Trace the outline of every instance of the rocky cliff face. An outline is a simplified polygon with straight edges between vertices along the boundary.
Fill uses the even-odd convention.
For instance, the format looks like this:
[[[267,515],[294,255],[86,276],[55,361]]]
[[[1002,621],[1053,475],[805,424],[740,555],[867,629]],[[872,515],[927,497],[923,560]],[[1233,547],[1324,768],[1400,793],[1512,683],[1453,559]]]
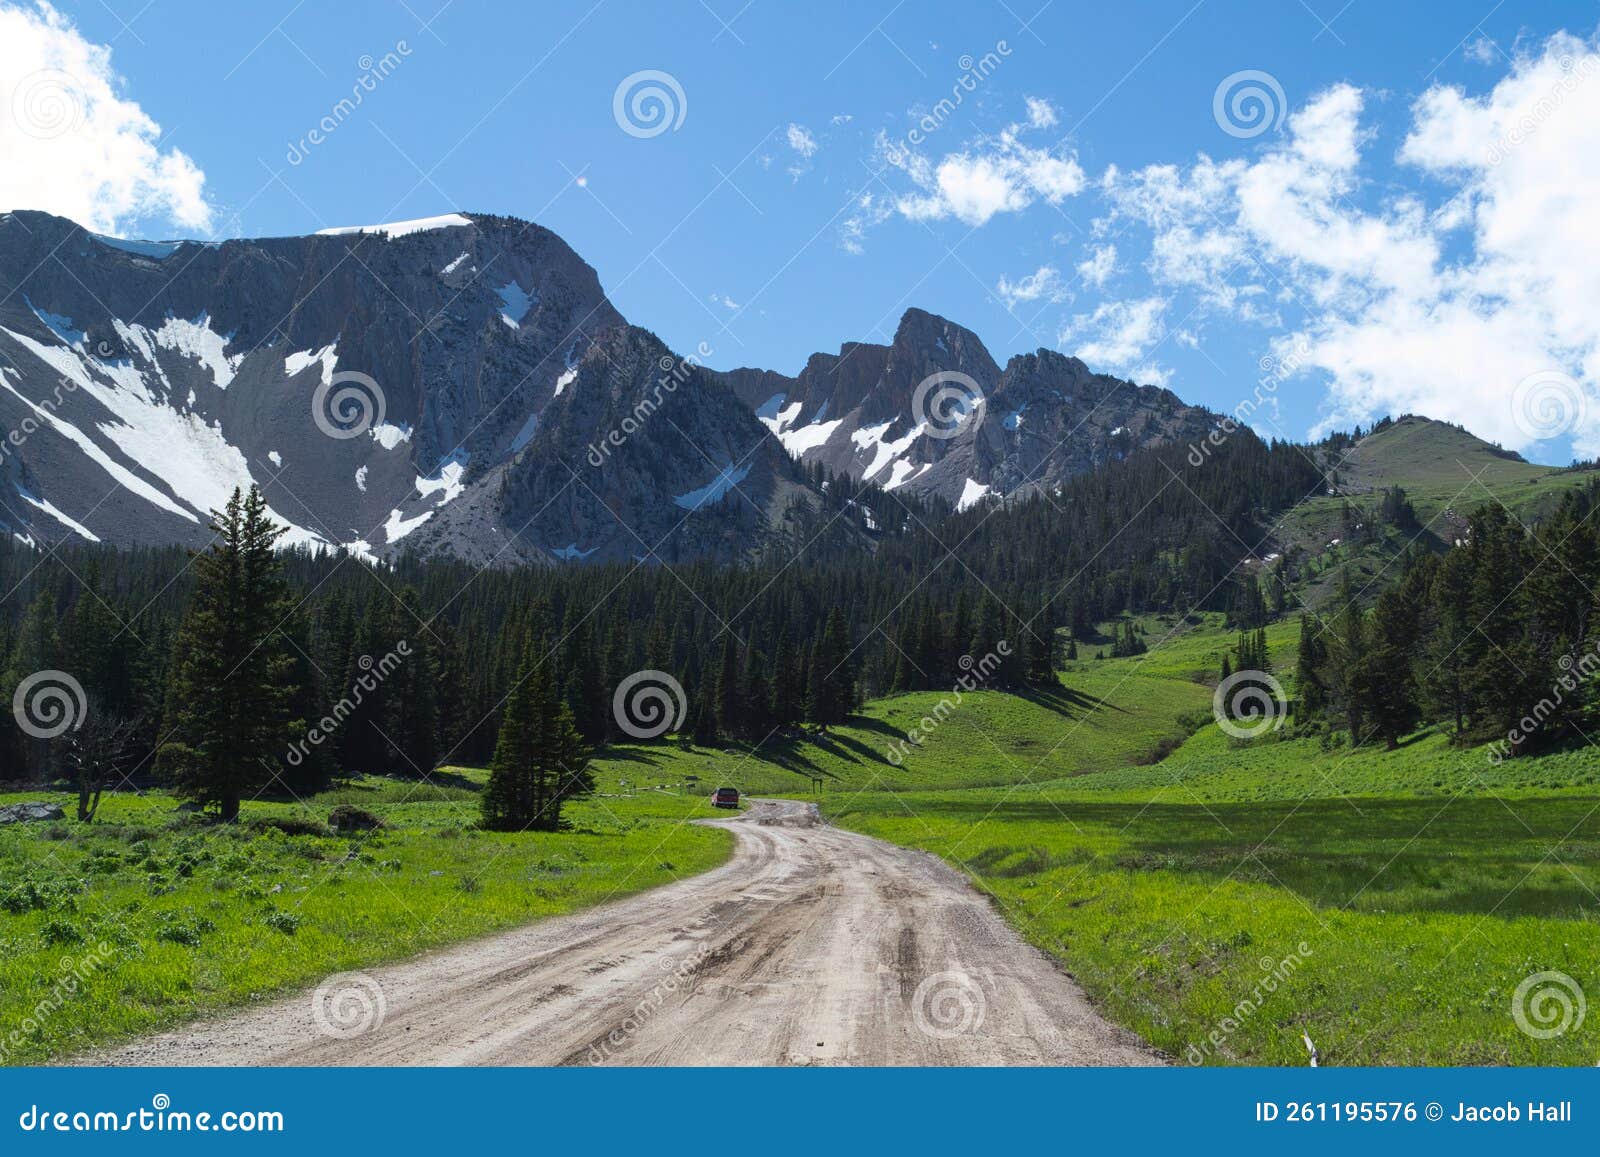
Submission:
[[[101,238],[48,214],[15,212],[0,217],[0,425],[14,433],[0,462],[0,516],[14,533],[41,543],[70,533],[111,542],[206,542],[206,517],[237,485],[259,484],[293,541],[382,556],[405,546],[504,562],[647,556],[672,526],[689,521],[678,548],[737,555],[761,534],[768,501],[794,485],[797,472],[745,406],[612,309],[592,269],[547,229],[507,218],[465,214],[316,236],[203,244],[130,242]],[[604,440],[626,424],[630,432],[615,446]]]
[[[119,544],[208,541],[207,517],[238,486],[259,484],[292,542],[377,558],[415,548],[492,564],[745,557],[770,540],[796,503],[816,502],[800,465],[821,461],[834,471],[968,506],[990,495],[1038,489],[1159,440],[1199,438],[1213,419],[1168,393],[1094,374],[1076,360],[1045,350],[998,367],[973,333],[918,309],[907,312],[891,345],[847,343],[837,355],[816,354],[795,378],[763,370],[710,371],[616,313],[592,269],[550,231],[515,219],[470,213],[306,236],[217,242],[134,242],[97,236],[46,213],[0,213],[0,525],[37,545],[71,535]]]
[[[1012,358],[1002,371],[973,332],[915,308],[904,315],[890,346],[847,342],[838,355],[814,354],[796,378],[745,368],[721,376],[797,459],[824,462],[829,469],[914,494],[936,494],[964,509],[991,496],[1053,489],[1062,480],[1161,442],[1198,440],[1216,423],[1216,415],[1181,402],[1172,392],[1093,373],[1079,360],[1047,349]]]

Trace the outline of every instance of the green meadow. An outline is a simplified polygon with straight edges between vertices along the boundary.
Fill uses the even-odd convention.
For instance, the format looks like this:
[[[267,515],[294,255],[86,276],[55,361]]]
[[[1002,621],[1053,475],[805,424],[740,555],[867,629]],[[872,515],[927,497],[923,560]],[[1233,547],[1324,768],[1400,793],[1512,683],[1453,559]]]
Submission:
[[[475,828],[482,772],[450,768],[432,783],[366,778],[301,804],[254,802],[234,828],[200,824],[163,794],[112,796],[93,826],[66,821],[0,828],[0,863],[9,895],[0,917],[0,1040],[10,1064],[44,1060],[311,984],[321,977],[572,910],[708,869],[728,856],[730,836],[686,821],[713,814],[705,799],[714,786],[816,799],[834,823],[941,856],[966,874],[1023,934],[1075,976],[1101,1011],[1184,1064],[1307,1064],[1309,1036],[1324,1064],[1594,1064],[1600,1057],[1600,1017],[1566,1017],[1549,972],[1600,996],[1600,761],[1585,751],[1497,762],[1428,731],[1390,752],[1279,730],[1245,742],[1227,737],[1210,718],[1211,687],[1232,637],[1216,616],[1147,618],[1137,624],[1153,650],[1142,657],[1069,662],[1057,688],[1026,695],[921,692],[878,700],[826,734],[775,734],[755,747],[712,749],[663,742],[611,747],[596,757],[597,795],[571,808],[572,830],[551,835],[502,836]],[[91,982],[42,1018],[33,1013],[70,965],[104,951]],[[330,835],[327,813],[345,803],[383,818],[378,831]],[[1284,622],[1268,630],[1273,667],[1292,670],[1296,628]]]
[[[506,835],[476,828],[480,772],[445,771],[434,783],[368,778],[298,804],[251,802],[236,826],[195,821],[163,794],[109,796],[93,825],[68,821],[0,826],[0,1059],[9,1064],[35,1063],[316,983],[328,974],[410,956],[426,949],[597,904],[707,870],[724,860],[733,846],[729,833],[687,822],[715,814],[703,798],[650,793],[624,798],[598,797],[569,806],[571,830],[556,834]],[[383,818],[383,829],[333,836],[325,825],[331,809],[345,803]],[[55,797],[70,817],[75,798],[34,792],[0,798],[0,804]]]

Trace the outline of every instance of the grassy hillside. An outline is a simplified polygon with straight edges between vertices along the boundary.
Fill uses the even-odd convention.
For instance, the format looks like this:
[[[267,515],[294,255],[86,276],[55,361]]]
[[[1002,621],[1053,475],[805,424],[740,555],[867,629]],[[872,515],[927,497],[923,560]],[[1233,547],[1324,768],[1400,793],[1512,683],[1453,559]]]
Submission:
[[[1305,604],[1318,609],[1334,595],[1340,573],[1348,569],[1358,590],[1387,573],[1389,566],[1413,541],[1431,549],[1446,549],[1465,533],[1468,514],[1481,505],[1500,503],[1525,523],[1535,522],[1551,509],[1564,491],[1587,482],[1591,473],[1529,464],[1455,426],[1423,418],[1405,417],[1363,438],[1350,451],[1323,464],[1338,477],[1337,491],[1310,497],[1279,520],[1272,536],[1278,550],[1307,561],[1312,573],[1300,592]],[[1362,543],[1353,540],[1341,517],[1347,507],[1374,508],[1384,488],[1402,486],[1421,523],[1421,533],[1387,530],[1378,542]]]

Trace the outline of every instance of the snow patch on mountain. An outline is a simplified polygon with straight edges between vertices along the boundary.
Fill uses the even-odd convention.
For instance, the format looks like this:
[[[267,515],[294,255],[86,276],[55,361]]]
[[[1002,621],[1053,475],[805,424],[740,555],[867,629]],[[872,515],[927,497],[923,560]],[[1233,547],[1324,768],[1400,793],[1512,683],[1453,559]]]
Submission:
[[[931,468],[932,463],[917,464],[904,459],[894,461],[890,479],[882,485],[885,490],[893,490],[913,480]]]
[[[398,542],[432,517],[434,510],[430,509],[408,519],[403,516],[400,509],[396,508],[391,510],[384,526],[385,542],[391,545]]]
[[[52,408],[37,405],[15,388],[7,378],[4,369],[0,367],[0,385],[30,408],[46,424],[79,447],[89,459],[106,471],[115,481],[139,497],[173,514],[192,522],[200,522],[196,514],[182,506],[111,458],[100,446],[75,426],[59,417]],[[18,341],[26,341],[10,330],[0,330]]]
[[[97,543],[102,540],[87,528],[60,510],[46,499],[42,499],[19,487],[18,492],[23,499],[92,543]]]
[[[463,480],[466,466],[466,455],[457,455],[445,461],[432,477],[418,477],[415,484],[418,492],[424,499],[436,493],[442,494],[435,507],[442,507],[464,492],[465,485]]]
[[[720,471],[714,479],[704,487],[674,497],[673,502],[681,508],[692,511],[698,510],[701,506],[718,501],[749,474],[751,468],[747,465],[736,469],[731,463]]]
[[[874,448],[874,458],[861,475],[863,480],[870,480],[891,463],[899,459],[926,430],[926,422],[920,422],[899,439],[884,441],[887,431],[895,424],[896,418],[879,425],[860,428],[850,435],[858,449]]]
[[[393,239],[420,232],[453,227],[470,227],[474,223],[468,218],[456,212],[437,216],[373,225],[328,228],[316,231],[318,236],[335,236],[361,234],[379,234],[389,239]]]
[[[569,385],[575,381],[578,375],[578,370],[574,367],[568,367],[558,378],[555,385],[554,396],[559,397]]]
[[[92,233],[93,240],[110,248],[130,253],[135,255],[160,261],[168,258],[188,241],[155,241],[120,238],[102,234]]]
[[[792,457],[799,458],[812,449],[825,445],[842,422],[843,418],[825,422],[816,421],[796,429],[787,431],[778,435],[780,441]]]
[[[980,483],[968,477],[965,481],[962,494],[956,503],[956,511],[962,512],[974,506],[986,497],[990,491],[990,485]]]
[[[337,361],[336,343],[332,343],[320,349],[294,352],[285,356],[284,363],[286,376],[293,378],[314,364],[321,363],[321,379],[324,385],[330,385]]]
[[[384,450],[393,450],[403,442],[409,442],[413,432],[410,426],[402,424],[394,424],[386,422],[380,422],[371,427],[369,432]]]
[[[225,349],[232,336],[219,334],[210,328],[209,314],[202,313],[192,321],[169,316],[153,336],[157,344],[195,360],[211,372],[214,384],[220,389],[226,389],[233,379],[242,356],[227,356]]]
[[[520,328],[521,319],[526,316],[533,303],[533,298],[515,280],[500,286],[496,291],[502,302],[501,319],[509,326],[514,329]]]
[[[802,408],[802,403],[798,401],[786,406],[782,405],[786,395],[777,394],[756,411],[756,416],[775,435],[781,437],[787,427],[797,420]]]
[[[65,344],[71,346],[80,345],[85,337],[84,331],[76,329],[71,319],[39,308],[24,296],[25,302],[40,321]]]

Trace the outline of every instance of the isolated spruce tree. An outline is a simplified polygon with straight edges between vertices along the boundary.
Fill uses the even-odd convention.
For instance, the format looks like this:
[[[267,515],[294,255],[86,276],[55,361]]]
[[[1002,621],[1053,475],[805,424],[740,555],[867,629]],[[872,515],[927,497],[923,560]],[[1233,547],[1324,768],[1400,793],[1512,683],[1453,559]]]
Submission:
[[[260,491],[253,486],[247,494],[236,489],[223,511],[213,513],[214,544],[194,561],[195,587],[186,618],[175,643],[177,654],[169,697],[168,740],[160,750],[161,765],[170,770],[179,793],[203,805],[216,808],[224,821],[236,820],[243,796],[262,790],[276,778],[287,744],[297,732],[289,713],[292,662],[280,628],[292,610],[275,545],[287,528],[273,524]]]
[[[561,828],[561,807],[566,801],[593,791],[593,780],[589,768],[589,751],[575,725],[570,709],[560,698],[545,664],[529,653],[506,702],[488,781],[480,801],[484,827],[500,831],[555,831]]]

